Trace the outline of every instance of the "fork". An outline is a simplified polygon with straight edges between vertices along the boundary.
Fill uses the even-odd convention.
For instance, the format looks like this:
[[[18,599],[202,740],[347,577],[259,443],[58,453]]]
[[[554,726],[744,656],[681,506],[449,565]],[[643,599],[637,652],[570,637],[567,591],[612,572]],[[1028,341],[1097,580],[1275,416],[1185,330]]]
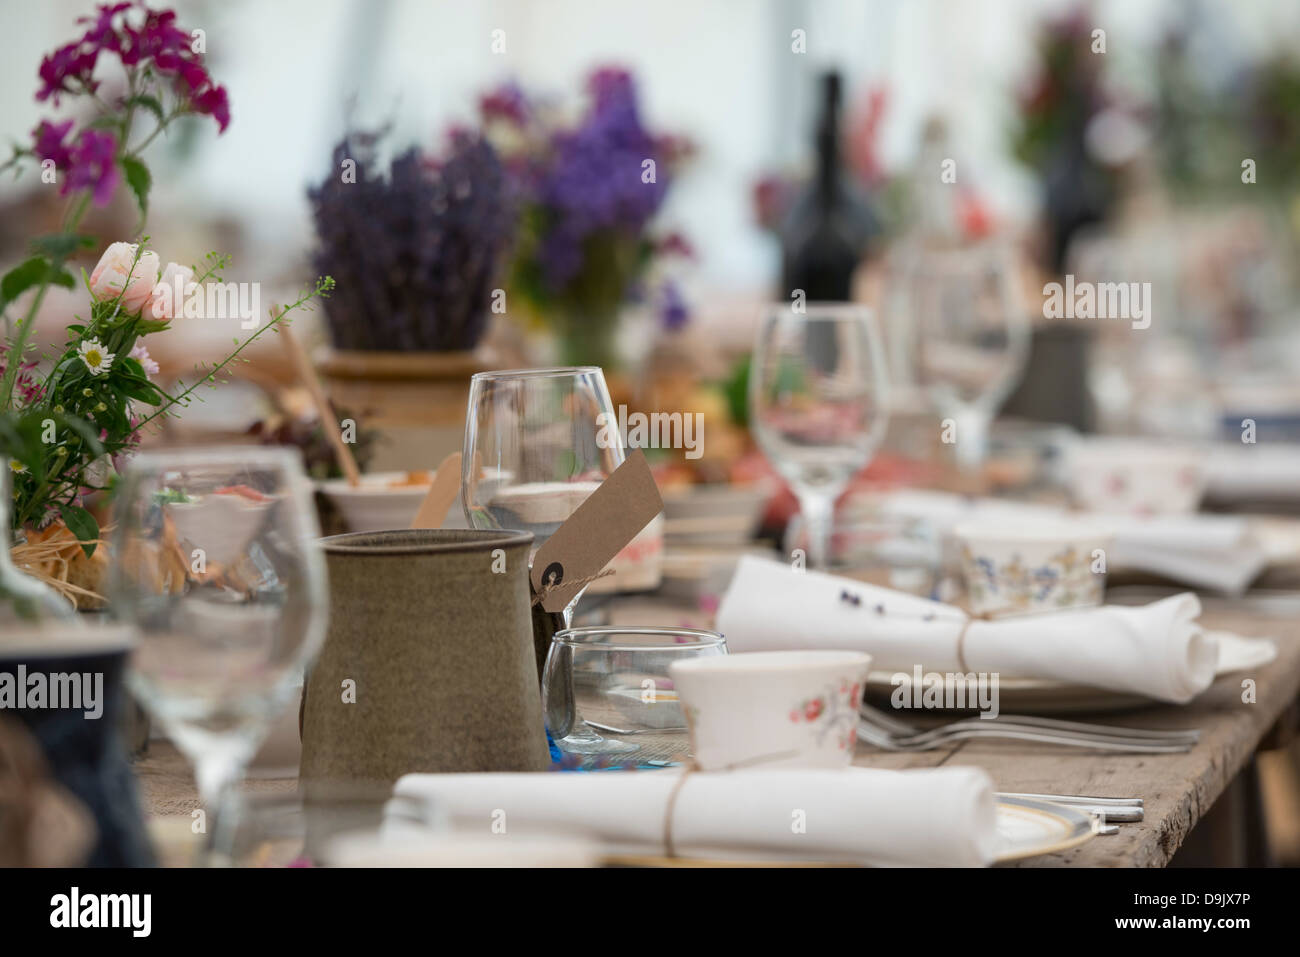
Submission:
[[[884,750],[903,752],[917,752],[935,749],[956,740],[985,738],[1020,740],[1039,743],[1088,748],[1116,752],[1143,753],[1180,753],[1191,749],[1189,744],[1144,742],[1131,739],[1096,738],[1024,729],[1004,729],[990,728],[985,730],[965,728],[939,733],[932,737],[913,738],[897,737],[862,720],[857,729],[861,739]]]
[[[1158,744],[1176,744],[1189,746],[1199,741],[1200,729],[1170,730],[1151,730],[1093,724],[1032,716],[1002,715],[995,718],[978,717],[959,719],[931,730],[950,732],[963,728],[988,730],[997,729],[1038,732],[1044,731],[1061,736],[1081,736],[1091,738],[1121,739]],[[863,702],[860,705],[860,717],[897,737],[911,737],[930,733]]]
[[[885,750],[900,751],[922,751],[939,747],[952,740],[987,738],[1002,738],[1116,751],[1143,753],[1175,753],[1188,751],[1195,743],[1195,736],[1151,738],[1141,733],[1131,734],[1127,729],[1107,728],[1105,733],[1088,730],[1045,727],[1028,724],[967,719],[926,731],[915,729],[867,706],[863,706],[857,731],[863,739]]]

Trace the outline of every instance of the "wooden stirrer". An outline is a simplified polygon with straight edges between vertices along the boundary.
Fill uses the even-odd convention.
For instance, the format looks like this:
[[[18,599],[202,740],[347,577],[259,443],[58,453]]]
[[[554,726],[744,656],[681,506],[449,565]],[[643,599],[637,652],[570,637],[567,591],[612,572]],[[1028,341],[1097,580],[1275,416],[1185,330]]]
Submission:
[[[317,410],[323,430],[330,442],[338,462],[343,470],[349,485],[355,487],[360,485],[361,473],[351,449],[343,440],[321,382],[306,351],[289,326],[285,324],[280,327],[280,335],[290,359],[297,370],[298,379],[306,387]]]
[[[414,529],[435,529],[440,528],[460,488],[461,453],[456,452],[447,456],[438,467],[434,476],[429,490],[422,502],[410,527]]]

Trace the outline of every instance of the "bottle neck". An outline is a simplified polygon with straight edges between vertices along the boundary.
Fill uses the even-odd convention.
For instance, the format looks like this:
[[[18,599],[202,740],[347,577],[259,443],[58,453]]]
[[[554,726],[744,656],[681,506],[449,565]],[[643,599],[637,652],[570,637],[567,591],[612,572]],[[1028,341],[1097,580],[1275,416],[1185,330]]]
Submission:
[[[830,204],[837,195],[840,175],[838,125],[833,116],[823,120],[817,135],[816,195],[823,204]]]

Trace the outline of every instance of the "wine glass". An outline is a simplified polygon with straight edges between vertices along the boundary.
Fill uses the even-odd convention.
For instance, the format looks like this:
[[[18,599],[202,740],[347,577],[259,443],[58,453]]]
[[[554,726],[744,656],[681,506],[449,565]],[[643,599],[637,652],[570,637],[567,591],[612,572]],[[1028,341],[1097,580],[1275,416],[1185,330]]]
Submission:
[[[589,366],[485,372],[472,376],[462,459],[462,501],[469,524],[474,528],[527,530],[535,535],[530,561],[540,547],[624,460],[624,447],[602,369]],[[540,682],[553,635],[571,623],[573,610],[583,591],[579,591],[561,613],[549,613],[535,605],[533,619],[536,663]],[[571,743],[580,742],[590,752],[596,748],[601,738],[583,724],[565,738]]]
[[[853,305],[810,303],[800,312],[792,305],[773,306],[759,329],[750,378],[751,427],[761,451],[795,491],[809,533],[808,564],[815,569],[829,566],[834,503],[856,473],[868,464],[882,438],[887,418],[887,381],[883,351],[870,309]]]
[[[904,269],[904,306],[899,315],[908,324],[912,366],[918,384],[944,419],[952,419],[954,451],[959,468],[968,473],[981,469],[987,455],[989,431],[994,416],[1015,386],[1027,357],[1031,325],[1017,291],[1014,266],[1007,251],[997,246],[986,245],[968,248],[916,249]]]
[[[208,849],[219,847],[230,794],[271,725],[293,700],[306,668],[322,645],[326,621],[326,581],[311,490],[297,453],[286,449],[224,447],[140,453],[127,466],[115,507],[114,559],[108,593],[113,617],[133,625],[140,635],[128,679],[131,689],[195,766],[199,794],[210,815]]]

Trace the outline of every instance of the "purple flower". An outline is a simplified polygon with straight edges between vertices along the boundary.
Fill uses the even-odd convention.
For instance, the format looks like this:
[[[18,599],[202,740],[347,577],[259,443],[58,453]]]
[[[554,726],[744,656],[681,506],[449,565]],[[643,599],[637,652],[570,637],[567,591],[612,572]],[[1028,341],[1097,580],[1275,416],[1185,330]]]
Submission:
[[[71,119],[61,123],[52,124],[47,121],[42,121],[32,134],[35,141],[33,151],[40,161],[53,160],[56,168],[60,170],[67,170],[71,163],[71,146],[64,142],[74,123]]]
[[[91,78],[98,56],[98,48],[85,49],[81,41],[77,41],[60,48],[42,59],[38,72],[42,85],[37,94],[37,99],[43,101],[51,97],[56,106],[59,102],[59,94],[66,92],[78,92],[78,86],[93,90],[98,86]]]
[[[69,168],[61,193],[66,194],[74,190],[87,189],[93,190],[95,204],[99,206],[108,205],[119,179],[119,173],[115,161],[117,143],[113,135],[106,131],[85,129],[70,153]]]
[[[664,200],[669,176],[659,142],[642,126],[632,77],[626,71],[615,69],[596,70],[587,83],[592,103],[578,126],[553,134],[549,151],[526,172],[535,195],[546,213],[537,255],[546,284],[557,294],[581,273],[590,244],[620,237],[638,239]],[[645,160],[656,161],[655,181],[645,182]]]
[[[336,147],[330,169],[337,170],[345,159],[356,161],[356,183],[345,183],[333,173],[309,193],[319,242],[313,263],[337,280],[336,295],[324,304],[333,343],[338,348],[372,350],[467,350],[475,347],[492,315],[489,307],[500,264],[514,230],[515,211],[505,171],[496,152],[483,138],[453,134],[447,154],[435,159],[412,149],[395,157],[386,172],[377,159],[378,134],[353,133]]]
[[[196,113],[213,116],[223,133],[230,121],[228,97],[225,88],[215,84],[205,68],[202,55],[191,50],[191,35],[177,27],[175,11],[151,9],[141,1],[99,5],[95,16],[79,18],[78,23],[89,25],[82,37],[44,57],[38,71],[42,83],[36,98],[43,101],[52,97],[57,106],[60,93],[97,89],[92,76],[100,53],[105,51],[116,54],[126,68],[148,67],[158,75],[172,79],[176,93],[185,98]]]
[[[666,280],[659,291],[658,315],[665,329],[675,331],[684,327],[690,319],[690,311],[676,283]]]

